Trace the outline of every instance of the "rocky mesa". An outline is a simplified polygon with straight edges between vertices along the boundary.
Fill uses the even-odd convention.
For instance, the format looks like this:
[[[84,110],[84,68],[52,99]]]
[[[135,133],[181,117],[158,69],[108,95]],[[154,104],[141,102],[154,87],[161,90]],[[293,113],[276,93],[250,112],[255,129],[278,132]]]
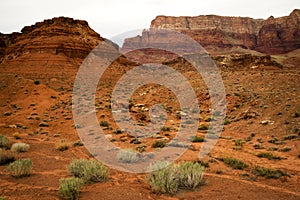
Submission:
[[[269,54],[278,54],[285,53],[300,48],[300,9],[296,9],[288,16],[276,18],[271,16],[267,20],[259,19],[254,19],[247,17],[226,17],[214,15],[210,15],[191,17],[183,17],[157,16],[151,23],[150,30],[146,30],[139,36],[125,40],[123,47],[125,49],[130,48],[130,45],[139,46],[144,46],[140,43],[154,42],[150,39],[153,39],[151,30],[158,29],[164,29],[175,30],[180,32],[186,34],[198,42],[210,52],[214,53],[222,51],[231,51],[236,48],[253,50]],[[172,38],[167,39],[172,40]]]
[[[87,22],[82,20],[75,20],[71,18],[61,17],[50,19],[39,22],[31,26],[25,26],[20,33],[4,34],[0,34],[0,62],[5,62],[30,53],[42,53],[59,54],[61,53],[70,58],[79,58],[83,59],[99,42],[105,40],[100,35],[90,28]]]

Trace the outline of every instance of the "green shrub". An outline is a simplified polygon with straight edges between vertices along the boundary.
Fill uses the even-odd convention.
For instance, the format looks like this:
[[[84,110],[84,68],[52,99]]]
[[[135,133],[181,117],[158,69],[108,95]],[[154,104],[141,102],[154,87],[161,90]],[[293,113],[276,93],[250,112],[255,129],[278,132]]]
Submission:
[[[155,141],[152,145],[151,144],[152,148],[162,148],[166,146],[166,141],[162,140],[159,140]]]
[[[291,140],[296,138],[299,136],[296,134],[289,134],[291,135],[287,135],[282,138],[285,140]]]
[[[2,151],[0,148],[0,165],[3,165],[8,164],[14,161],[15,161],[15,157],[14,154],[9,151]]]
[[[234,169],[238,169],[241,170],[248,167],[248,165],[242,161],[235,158],[228,157],[220,159],[228,166]]]
[[[11,163],[10,163],[7,169],[11,176],[16,177],[30,176],[32,171],[32,161],[29,159],[22,159],[20,160],[15,161]]]
[[[41,84],[40,83],[40,81],[38,80],[34,80],[34,84],[37,85]]]
[[[197,136],[192,136],[190,139],[191,142],[196,142],[194,143],[200,142],[204,142],[205,141],[204,138]]]
[[[87,165],[85,166],[84,170],[84,174],[83,178],[86,183],[97,182],[103,182],[107,181],[109,172],[107,167],[105,166],[100,162],[94,159],[90,160],[89,160]]]
[[[171,128],[169,127],[164,127],[166,126],[162,127],[162,129],[160,130],[165,131],[171,131]]]
[[[72,146],[74,147],[79,146],[83,146],[83,145],[82,141],[78,140],[79,141],[75,141]]]
[[[81,188],[83,184],[83,180],[82,179],[71,177],[73,178],[64,178],[59,180],[60,186],[59,184],[59,188],[58,195],[63,199],[68,199],[75,200],[79,199],[80,191]]]
[[[243,142],[242,139],[236,139],[235,141],[234,139],[235,146],[243,147],[241,146],[243,146]]]
[[[117,158],[120,162],[127,163],[133,163],[137,162],[141,160],[141,154],[138,153],[131,149],[127,149],[120,151],[117,156]]]
[[[204,124],[201,124],[198,128],[198,130],[208,130],[208,126]]]
[[[68,169],[71,174],[76,177],[81,178],[87,183],[96,182],[103,182],[107,180],[108,178],[108,168],[106,167],[100,162],[94,159],[90,160],[83,159],[79,160],[75,159],[69,166]]]
[[[6,136],[2,135],[0,135],[0,148],[9,148],[10,142]]]
[[[274,171],[274,169],[259,167],[255,167],[253,171],[253,175],[254,174],[257,176],[261,176],[267,178],[272,178],[277,179],[283,176],[287,176],[288,175],[284,172],[280,170],[275,169]]]
[[[64,140],[62,140],[56,144],[56,149],[60,151],[64,151],[69,149],[70,145],[69,143]]]
[[[30,146],[30,145],[25,143],[19,142],[21,143],[14,143],[11,148],[11,151],[14,152],[19,152],[17,153],[23,152],[27,152],[29,150]]]
[[[203,177],[203,173],[205,169],[205,167],[200,164],[196,162],[185,162],[183,163],[178,165],[179,173],[179,186],[180,186],[187,189],[194,189],[201,184]]]
[[[227,125],[231,123],[231,121],[227,119],[225,119],[223,123],[225,125]]]
[[[2,196],[1,195],[0,200],[6,200],[6,198]]]
[[[84,159],[79,160],[75,159],[74,159],[70,165],[69,164],[68,169],[71,174],[72,175],[76,177],[82,178],[84,176],[84,172],[83,172],[85,167],[87,164],[88,160]]]
[[[270,160],[281,160],[281,157],[273,155],[273,154],[265,152],[261,153],[260,153],[256,156],[262,158],[266,158]]]
[[[148,176],[148,180],[147,180],[150,185],[152,191],[156,193],[163,193],[174,194],[178,191],[179,183],[179,176],[177,167],[176,167],[173,165],[172,165],[165,168],[161,169],[160,170],[151,172]]]
[[[101,121],[100,124],[100,126],[107,127],[109,127],[109,123],[106,121]]]
[[[151,170],[160,169],[152,172],[148,176],[148,180],[147,180],[150,185],[151,189],[156,193],[164,193],[173,194],[177,192],[179,188],[191,189],[195,188],[201,184],[205,167],[200,164],[196,162],[185,162],[177,165],[173,164],[168,166],[168,163],[164,162],[162,164],[153,166]]]

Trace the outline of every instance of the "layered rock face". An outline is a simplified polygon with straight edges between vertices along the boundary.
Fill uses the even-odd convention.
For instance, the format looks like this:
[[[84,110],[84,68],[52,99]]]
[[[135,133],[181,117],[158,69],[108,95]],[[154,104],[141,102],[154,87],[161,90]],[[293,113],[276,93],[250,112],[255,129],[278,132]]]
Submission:
[[[83,59],[99,42],[104,40],[100,36],[100,35],[91,29],[86,21],[79,20],[75,20],[71,18],[59,17],[60,18],[55,18],[36,23],[35,25],[24,27],[21,31],[21,33],[5,34],[0,34],[0,62],[5,62],[16,58],[26,54],[31,54],[40,53],[44,54],[48,53],[57,55],[62,54],[70,58],[79,58]]]
[[[229,50],[235,47],[259,51],[259,52],[273,54],[284,53],[300,48],[300,10],[294,10],[289,16],[277,18],[270,17],[268,20],[254,19],[246,17],[225,17],[213,15],[190,17],[178,17],[158,16],[151,22],[150,31],[144,31],[142,35],[135,38],[126,39],[123,48],[128,49],[131,45],[138,46],[144,46],[138,43],[152,42],[157,42],[148,40],[154,29],[164,29],[175,30],[186,34],[198,42],[210,52],[216,51],[222,49]],[[174,39],[167,37],[166,41]]]

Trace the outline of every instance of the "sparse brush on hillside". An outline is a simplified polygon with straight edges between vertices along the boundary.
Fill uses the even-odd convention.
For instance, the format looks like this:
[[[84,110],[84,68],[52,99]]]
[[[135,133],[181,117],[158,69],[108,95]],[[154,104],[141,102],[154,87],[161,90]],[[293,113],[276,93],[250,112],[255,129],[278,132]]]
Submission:
[[[64,178],[59,180],[60,186],[59,184],[59,189],[58,194],[60,197],[60,198],[64,199],[75,200],[79,199],[80,191],[83,184],[83,180],[79,178],[75,178],[73,177],[71,178]]]
[[[4,135],[0,135],[0,148],[9,148],[10,143],[9,139],[5,136]]]
[[[19,142],[21,143],[14,143],[11,148],[11,151],[14,152],[19,152],[17,153],[23,152],[27,152],[29,150],[30,146],[29,144],[23,143]]]
[[[3,165],[8,164],[14,161],[15,161],[15,157],[13,153],[9,151],[3,151],[1,148],[0,151],[0,165]]]
[[[100,162],[94,159],[89,160],[83,159],[79,160],[75,159],[69,166],[68,168],[70,173],[74,176],[83,179],[85,183],[98,182],[103,182],[107,180],[109,172],[107,167],[105,166]]]
[[[117,158],[120,162],[127,163],[134,163],[140,161],[141,161],[142,157],[141,159],[141,154],[134,151],[135,150],[130,149],[126,149],[121,151],[120,151],[117,156]]]
[[[148,176],[148,183],[150,184],[152,191],[158,193],[162,193],[175,194],[179,188],[190,189],[194,189],[202,183],[203,175],[205,167],[200,164],[196,162],[185,162],[176,165],[174,164],[170,165],[164,168],[160,169],[156,171],[152,171]]]
[[[248,167],[248,165],[242,161],[235,158],[227,157],[225,158],[221,158],[220,160],[222,161],[228,166],[234,169],[238,169],[241,170]]]
[[[32,161],[29,159],[21,159],[9,164],[8,168],[7,169],[11,176],[15,177],[19,177],[30,176],[32,171]]]
[[[262,176],[266,178],[272,178],[277,179],[283,176],[287,176],[287,173],[286,173],[282,171],[277,169],[273,169],[260,167],[255,167],[253,171],[251,172],[257,176]]]

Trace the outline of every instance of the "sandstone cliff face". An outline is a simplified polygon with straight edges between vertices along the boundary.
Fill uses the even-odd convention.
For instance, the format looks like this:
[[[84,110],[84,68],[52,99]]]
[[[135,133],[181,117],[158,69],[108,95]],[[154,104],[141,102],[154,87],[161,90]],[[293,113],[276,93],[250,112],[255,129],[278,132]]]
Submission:
[[[60,18],[55,18],[36,23],[35,25],[24,27],[21,31],[21,33],[5,34],[0,34],[0,62],[5,62],[26,54],[33,53],[48,54],[63,54],[70,58],[79,58],[83,59],[99,42],[104,40],[100,36],[100,35],[91,29],[86,21],[76,20],[71,18],[59,17]]]
[[[272,54],[283,53],[294,50],[300,47],[300,42],[299,38],[300,30],[300,10],[295,10],[288,16],[274,19],[272,17],[266,20],[258,19],[254,19],[246,17],[224,17],[212,15],[192,17],[177,17],[159,16],[154,19],[151,23],[150,29],[169,29],[178,31],[186,34],[197,41],[209,51],[212,52],[218,49],[225,49],[229,50],[235,47],[259,51],[259,52]],[[136,43],[147,41],[149,42],[149,32],[151,35],[151,31],[145,31],[141,37],[133,38],[125,40],[124,47],[125,49],[132,44],[140,46]]]

